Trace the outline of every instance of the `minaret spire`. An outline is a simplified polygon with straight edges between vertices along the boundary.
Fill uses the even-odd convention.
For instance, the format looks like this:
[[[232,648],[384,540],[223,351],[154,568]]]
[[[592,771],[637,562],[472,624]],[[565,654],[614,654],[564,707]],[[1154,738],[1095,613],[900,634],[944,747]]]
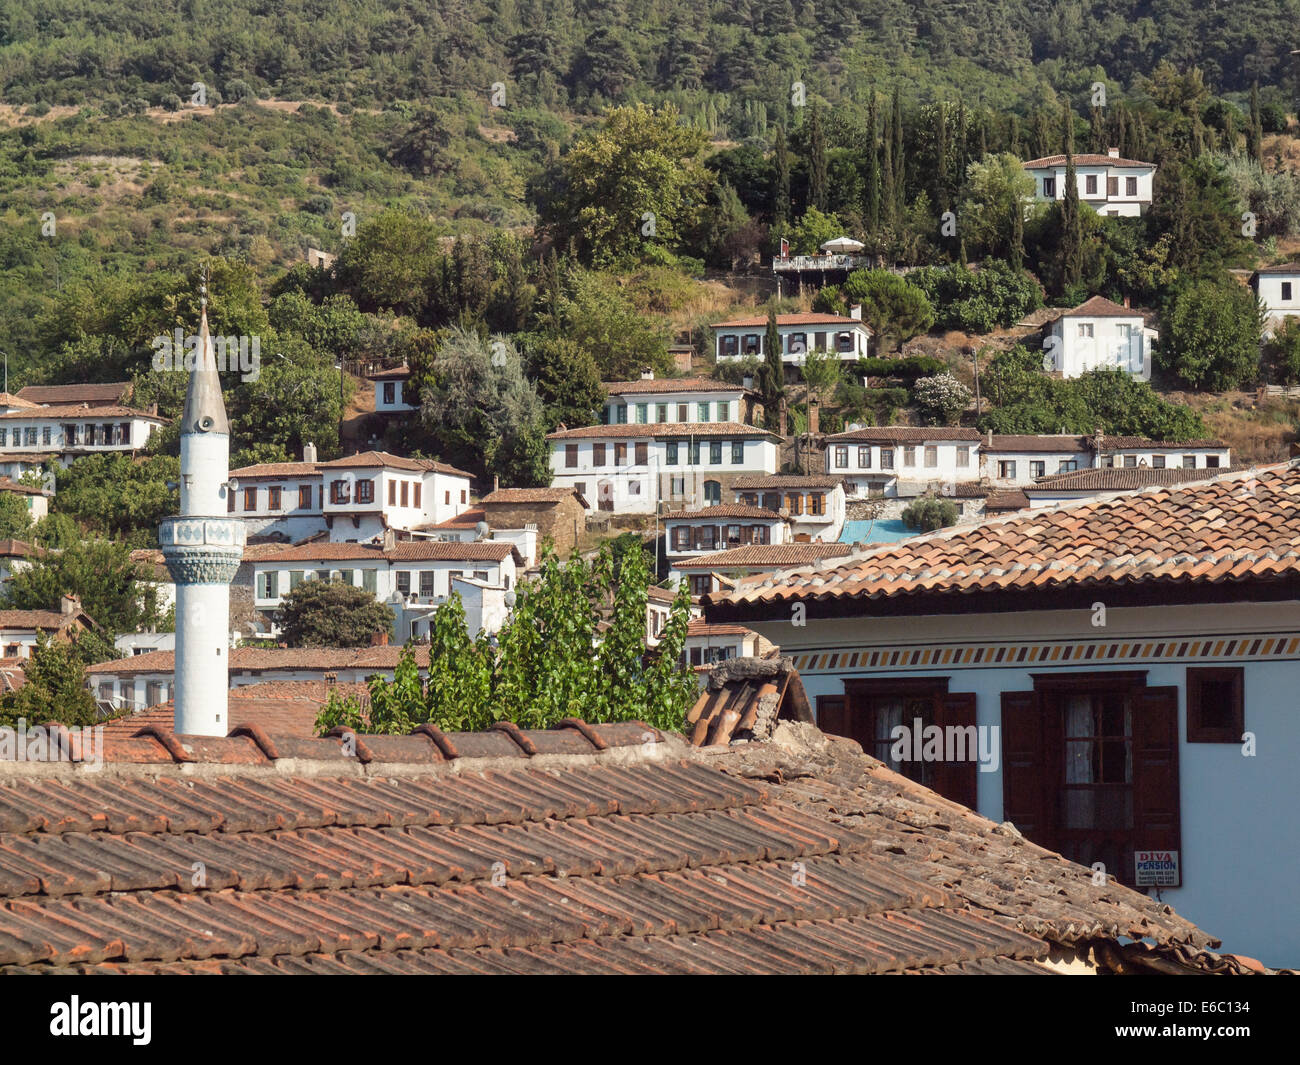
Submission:
[[[224,736],[229,729],[228,708],[229,586],[242,559],[246,531],[241,520],[228,516],[231,487],[229,480],[229,425],[207,319],[207,270],[200,275],[200,326],[195,363],[188,382],[180,436],[180,515],[165,519],[159,527],[159,543],[176,586],[175,731],[182,734]]]

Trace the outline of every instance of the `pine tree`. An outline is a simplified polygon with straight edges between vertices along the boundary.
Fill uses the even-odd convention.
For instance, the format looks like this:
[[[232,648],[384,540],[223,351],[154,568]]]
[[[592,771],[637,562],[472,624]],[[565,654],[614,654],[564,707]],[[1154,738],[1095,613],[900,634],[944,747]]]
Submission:
[[[1250,110],[1249,125],[1247,133],[1247,152],[1250,157],[1262,165],[1262,126],[1260,109],[1259,88],[1258,79],[1252,85],[1250,100]]]
[[[820,211],[825,211],[827,207],[828,192],[827,163],[827,149],[818,105],[814,104],[811,110],[809,134],[809,203]]]
[[[780,229],[789,221],[790,199],[790,156],[784,123],[777,128],[774,153],[775,187],[773,193],[773,204],[772,213],[774,227]]]

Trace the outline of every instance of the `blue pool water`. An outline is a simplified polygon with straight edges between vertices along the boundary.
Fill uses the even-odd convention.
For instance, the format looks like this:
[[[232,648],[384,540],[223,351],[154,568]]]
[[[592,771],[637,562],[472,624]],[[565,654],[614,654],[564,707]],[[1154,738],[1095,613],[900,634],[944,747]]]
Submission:
[[[843,543],[891,543],[907,539],[917,534],[908,528],[901,519],[882,519],[874,521],[846,521],[839,541]]]

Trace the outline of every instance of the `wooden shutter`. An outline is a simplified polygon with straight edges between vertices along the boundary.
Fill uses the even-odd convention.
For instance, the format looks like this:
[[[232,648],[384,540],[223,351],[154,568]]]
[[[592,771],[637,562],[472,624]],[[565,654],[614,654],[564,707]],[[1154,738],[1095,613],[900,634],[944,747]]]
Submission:
[[[1112,198],[1118,196],[1119,184],[1119,180],[1117,176],[1107,176],[1107,196]]]
[[[1039,697],[1036,692],[1003,692],[1001,696],[1001,726],[1003,793],[1003,820],[1012,822],[1020,832],[1042,846],[1056,850],[1055,819],[1052,815],[1055,780],[1048,767],[1054,764],[1046,749],[1047,731]]]
[[[1133,694],[1133,787],[1134,811],[1133,848],[1144,850],[1161,849],[1180,850],[1180,810],[1178,760],[1178,689],[1174,687],[1136,689]],[[1128,877],[1133,877],[1132,850],[1125,855]]]
[[[817,724],[820,730],[831,735],[848,736],[849,717],[846,695],[818,695],[816,702]]]
[[[942,762],[937,765],[934,780],[934,790],[945,797],[975,810],[977,804],[978,744],[973,748],[967,750],[967,760],[960,762]],[[936,724],[945,729],[949,726],[961,727],[976,726],[976,695],[972,693],[951,693],[937,696],[935,702]]]
[[[645,442],[637,442],[635,445],[635,461],[637,465],[643,466],[648,464],[648,444]]]

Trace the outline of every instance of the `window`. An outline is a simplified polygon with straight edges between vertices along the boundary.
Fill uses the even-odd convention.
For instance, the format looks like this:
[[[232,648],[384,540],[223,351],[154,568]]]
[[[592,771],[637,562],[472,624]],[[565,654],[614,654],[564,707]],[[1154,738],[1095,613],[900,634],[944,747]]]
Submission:
[[[698,404],[698,422],[708,422],[710,405],[708,402],[702,402]]]
[[[42,427],[41,434],[41,442],[43,446],[50,446],[51,442],[51,435],[52,431],[50,426],[47,425]]]
[[[1058,472],[1067,472],[1077,470],[1078,467],[1077,460],[1060,460],[1058,463]]]
[[[679,446],[677,442],[668,442],[666,445],[666,453],[665,460],[667,465],[675,465],[679,463],[678,450]]]
[[[637,424],[646,424],[648,420],[648,404],[638,404],[636,407],[636,420]]]
[[[300,485],[298,491],[298,509],[305,509],[310,510],[312,505],[312,485]]]
[[[1016,462],[1013,460],[998,460],[998,475],[999,479],[1016,479]]]
[[[1132,333],[1132,325],[1128,323],[1118,323],[1116,327],[1118,336],[1122,340],[1127,341],[1131,339]]]
[[[7,446],[8,442],[8,427],[0,427],[0,446]]]
[[[1035,842],[1082,864],[1101,862],[1125,885],[1134,883],[1134,850],[1179,850],[1180,833],[1178,774],[1178,689],[1146,686],[1146,671],[1105,671],[1101,672],[1034,675],[1034,691],[1002,693],[1003,815]]]
[[[1292,282],[1281,282],[1281,299],[1285,301],[1290,301],[1292,298]]]
[[[400,506],[404,508],[408,506],[409,500],[409,486],[410,482],[403,480],[400,485]]]
[[[635,461],[638,466],[646,466],[648,463],[648,443],[643,441],[641,442],[636,442],[634,446],[635,450]]]
[[[235,492],[226,489],[227,507],[228,513],[233,513],[235,510]]]
[[[711,590],[712,581],[710,575],[692,575],[690,579],[690,591],[692,596],[701,596],[709,594]]]
[[[700,465],[700,460],[701,444],[697,441],[692,441],[689,446],[688,461],[688,465]]]
[[[1046,464],[1045,461],[1029,461],[1030,476],[1034,478],[1044,477],[1046,471],[1045,468]]]
[[[467,502],[467,490],[463,489],[460,492],[460,501],[461,505],[465,505]]]
[[[681,403],[677,405],[677,421],[680,423],[684,423],[689,421],[689,404]]]
[[[1187,672],[1187,743],[1241,743],[1244,730],[1244,667],[1202,668],[1188,667]]]
[[[574,444],[567,444],[565,447],[565,464],[566,468],[576,468],[578,465],[578,445]],[[390,494],[389,503],[393,505],[394,484],[390,482]]]
[[[27,427],[24,432],[25,444],[28,446],[36,446],[37,440],[37,432],[35,427]],[[103,444],[104,442],[102,431],[102,427],[97,427],[96,444]]]
[[[710,480],[704,483],[704,494],[706,505],[712,506],[721,504],[721,482]]]
[[[801,354],[807,351],[807,333],[794,333],[789,336],[787,351],[793,354]]]
[[[668,420],[667,416],[668,408],[667,404],[657,404],[656,409],[656,423],[664,423]]]
[[[916,464],[916,446],[904,446],[903,451],[903,463],[904,467],[914,467]]]
[[[418,481],[413,483],[413,495],[412,504],[415,509],[421,508],[422,482]],[[445,501],[446,505],[450,505],[451,501],[451,491],[445,492]],[[369,502],[373,500],[373,494],[370,494],[369,498],[363,500],[359,498],[359,502]]]
[[[1206,468],[1219,468],[1220,464],[1219,456],[1206,456],[1205,462]]]
[[[859,446],[857,450],[857,464],[860,469],[871,469],[871,447],[867,445],[865,446]]]
[[[710,443],[710,464],[721,464],[722,460],[722,443],[719,441],[714,441]]]
[[[937,446],[930,445],[924,448],[924,463],[926,468],[932,468],[937,467]]]
[[[575,482],[573,486],[574,489],[577,493],[585,498],[587,485],[586,482]]]
[[[1152,467],[1158,469],[1163,469],[1166,465],[1166,457],[1161,454],[1152,455]]]
[[[411,586],[410,571],[400,570],[396,572],[396,590],[403,596],[409,596]]]
[[[892,470],[894,467],[894,453],[893,449],[889,449],[881,448],[881,468]]]
[[[1085,195],[1093,196],[1097,195],[1098,185],[1097,175],[1093,174],[1085,175]]]
[[[619,442],[614,445],[614,462],[615,466],[623,466],[627,465],[627,444],[623,442]]]
[[[817,724],[823,731],[852,738],[896,772],[935,790],[954,801],[971,806],[975,805],[978,764],[975,724],[976,696],[969,693],[948,693],[948,677],[919,677],[898,679],[845,680],[844,695],[820,696],[817,705]],[[920,741],[926,728],[938,725],[958,740],[943,754],[955,756],[951,762],[924,757]],[[906,733],[895,731],[905,727]]]
[[[746,334],[743,340],[743,349],[746,354],[759,354],[761,347],[761,340],[759,334]]]
[[[717,405],[717,420],[721,422],[725,422],[730,420],[730,403],[726,401],[719,401]]]
[[[365,479],[357,482],[356,502],[360,503],[374,503],[374,483],[373,479]],[[273,496],[272,509],[278,508],[278,489],[276,489]]]
[[[1078,323],[1077,327],[1078,331],[1077,335],[1081,338],[1092,338],[1094,335],[1094,323]]]
[[[690,550],[691,546],[691,530],[689,526],[675,526],[672,531],[673,543],[674,549],[681,551]]]
[[[1182,456],[1182,467],[1185,469],[1192,469],[1196,468],[1196,456],[1193,454],[1186,454]]]
[[[1113,198],[1118,196],[1119,188],[1119,180],[1118,176],[1107,176],[1106,182],[1107,194],[1107,198]]]
[[[377,571],[373,569],[365,569],[361,571],[362,579],[362,586],[363,590],[373,595],[377,593]]]
[[[970,462],[970,450],[969,446],[958,446],[956,449],[956,466],[959,468],[969,468]]]
[[[1122,464],[1124,468],[1135,468],[1137,465],[1137,456],[1132,454],[1123,456]]]
[[[383,403],[386,405],[393,405],[395,402],[395,384],[390,382],[383,385]]]
[[[423,599],[432,599],[435,595],[435,575],[434,571],[428,570],[419,571],[419,596]]]
[[[305,577],[305,571],[290,570],[289,573],[289,588],[291,591],[299,586],[303,581]]]
[[[739,339],[737,335],[733,334],[721,334],[719,337],[720,351],[720,355],[725,356],[735,356],[738,352],[738,345]]]
[[[390,478],[388,481],[388,506],[396,506],[396,481]],[[576,445],[566,445],[566,465],[569,464],[568,459],[569,449],[572,448],[573,461],[571,464],[576,465],[577,448]]]
[[[340,504],[350,502],[350,490],[349,483],[345,480],[336,480],[331,482],[330,502],[333,504]]]
[[[1055,197],[1055,177],[1044,177],[1042,180],[1042,197],[1050,199]]]
[[[1106,455],[1101,456],[1099,464],[1100,468],[1110,468],[1114,467],[1114,455]]]
[[[278,598],[278,571],[264,571],[258,573],[258,581],[257,598],[267,600],[273,600]]]
[[[273,511],[279,511],[281,508],[281,502],[282,490],[280,486],[270,486],[268,489],[268,510]]]
[[[835,338],[836,352],[841,354],[848,353],[853,353],[855,350],[854,333],[847,331],[836,333]]]
[[[1138,182],[1136,177],[1128,175],[1125,179],[1125,195],[1132,197],[1138,195]]]
[[[797,493],[787,493],[785,497],[786,508],[791,516],[803,515],[803,494]]]
[[[837,446],[834,449],[834,456],[835,468],[840,469],[847,468],[848,462],[848,446]]]
[[[670,478],[670,496],[674,499],[681,499],[685,497],[685,478],[681,476],[675,476]]]
[[[824,515],[825,511],[825,495],[822,493],[810,493],[808,496],[808,514],[818,516]]]
[[[243,510],[246,512],[257,510],[257,497],[258,491],[256,487],[248,487],[244,489],[244,495]]]
[[[605,465],[606,459],[606,445],[602,443],[592,444],[592,465],[596,467],[601,467]]]
[[[627,424],[628,420],[628,408],[626,404],[617,406],[616,411],[616,420],[618,424]]]

